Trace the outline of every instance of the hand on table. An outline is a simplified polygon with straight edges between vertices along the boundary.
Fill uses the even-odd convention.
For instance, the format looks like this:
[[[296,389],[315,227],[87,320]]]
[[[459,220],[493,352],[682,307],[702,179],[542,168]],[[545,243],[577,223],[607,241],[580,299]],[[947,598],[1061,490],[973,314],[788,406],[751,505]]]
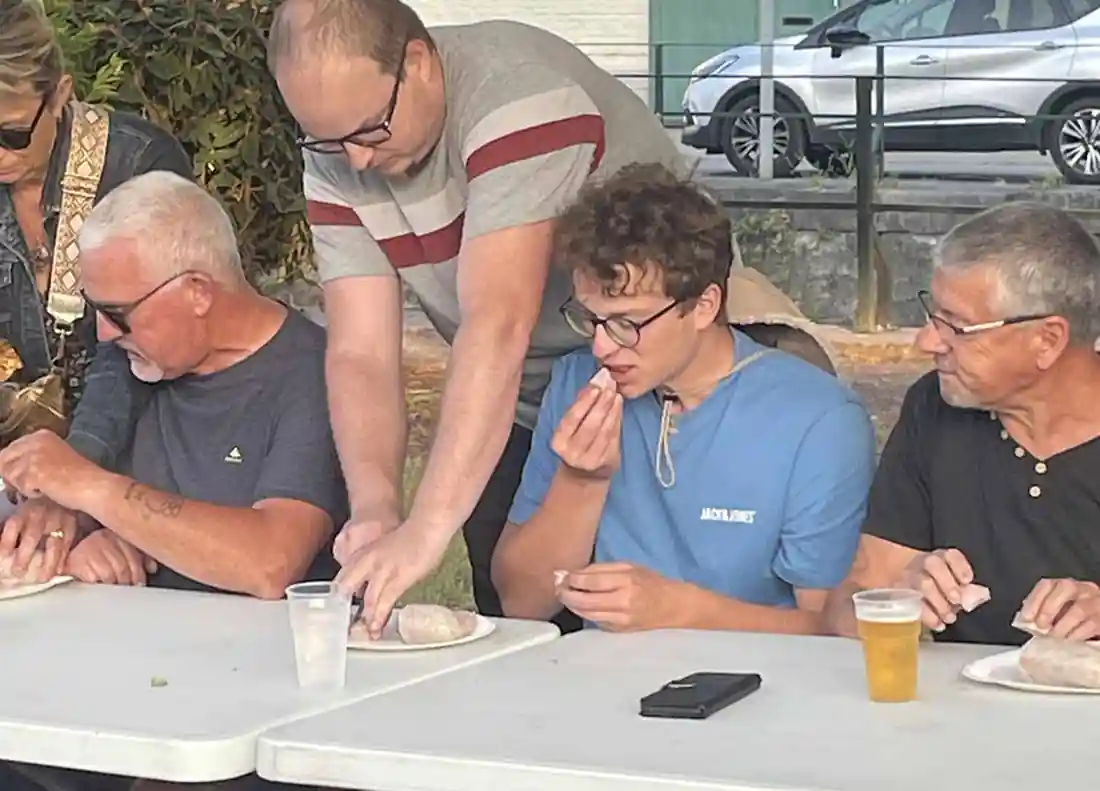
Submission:
[[[898,586],[919,591],[923,596],[922,615],[923,624],[934,631],[942,631],[946,626],[955,622],[963,601],[963,588],[974,582],[974,572],[969,562],[962,552],[952,547],[919,554],[907,567],[903,573]]]
[[[25,579],[29,584],[48,581],[62,572],[79,530],[77,514],[43,497],[22,501],[13,513],[4,520],[0,533],[0,557],[11,557],[11,575],[21,577],[27,572],[36,553],[41,551],[43,558],[41,565],[35,564],[35,573]]]
[[[1032,623],[1050,636],[1077,641],[1088,641],[1100,637],[1100,587],[1096,583],[1068,579],[1041,579],[1024,601],[1019,612],[1021,620]]]
[[[108,473],[82,456],[59,436],[48,430],[39,430],[13,442],[0,452],[0,477],[8,490],[15,490],[27,498],[48,497],[59,505],[74,510],[84,510],[85,498],[102,489],[103,479]]]
[[[667,627],[676,620],[674,589],[683,584],[666,578],[646,568],[627,563],[595,563],[577,571],[570,572],[555,586],[559,601],[569,610],[609,631],[635,631]]]
[[[416,584],[428,576],[441,562],[450,540],[450,534],[407,521],[395,529],[387,532],[363,547],[345,564],[334,580],[342,590],[350,594],[363,591],[363,620],[372,639],[379,639],[398,600]]]
[[[148,557],[109,530],[101,527],[88,535],[69,554],[67,572],[80,581],[87,583],[142,586],[146,584],[148,575],[155,573],[158,567],[156,561]]]

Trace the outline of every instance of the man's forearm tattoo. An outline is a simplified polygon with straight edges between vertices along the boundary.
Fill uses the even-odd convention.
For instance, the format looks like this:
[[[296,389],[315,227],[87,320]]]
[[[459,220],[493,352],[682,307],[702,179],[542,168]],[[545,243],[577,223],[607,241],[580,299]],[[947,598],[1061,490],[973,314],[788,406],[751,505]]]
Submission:
[[[171,494],[157,491],[136,482],[132,482],[126,492],[124,499],[141,506],[144,517],[159,516],[169,518],[173,518],[179,515],[184,504],[184,498],[177,494]]]

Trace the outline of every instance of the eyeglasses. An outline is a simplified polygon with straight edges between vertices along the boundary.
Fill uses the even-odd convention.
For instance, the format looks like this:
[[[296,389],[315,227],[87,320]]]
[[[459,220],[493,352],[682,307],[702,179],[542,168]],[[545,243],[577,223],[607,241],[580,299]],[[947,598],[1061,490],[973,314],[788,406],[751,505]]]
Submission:
[[[186,270],[171,277],[158,285],[138,299],[127,303],[100,303],[92,300],[82,289],[81,293],[85,303],[111,323],[124,335],[130,334],[132,330],[129,318],[138,307],[167,286],[186,275],[195,274],[195,270]]]
[[[36,129],[43,115],[52,93],[44,95],[36,114],[28,127],[22,129],[0,128],[0,149],[11,151],[23,151],[29,147]]]
[[[403,65],[395,77],[394,87],[384,117],[380,123],[363,126],[350,133],[339,138],[323,139],[300,137],[297,141],[298,148],[324,154],[334,154],[343,153],[346,145],[350,144],[367,148],[376,146],[386,142],[392,137],[391,125],[404,75]]]
[[[930,292],[923,290],[916,293],[928,320],[938,332],[946,341],[958,336],[969,336],[977,333],[1017,324],[1050,318],[1052,314],[1032,314],[967,325],[959,325],[949,321],[935,311]]]
[[[558,310],[573,330],[587,338],[593,338],[598,327],[603,327],[608,336],[618,345],[625,348],[632,348],[638,344],[642,329],[660,318],[682,303],[683,300],[674,301],[658,312],[639,322],[620,316],[600,318],[570,298]]]

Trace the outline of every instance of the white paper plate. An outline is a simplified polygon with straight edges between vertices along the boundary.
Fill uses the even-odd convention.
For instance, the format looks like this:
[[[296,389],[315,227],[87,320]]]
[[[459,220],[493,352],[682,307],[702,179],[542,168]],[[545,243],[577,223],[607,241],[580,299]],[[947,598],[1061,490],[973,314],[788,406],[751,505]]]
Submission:
[[[20,598],[38,594],[46,591],[54,587],[73,581],[74,577],[61,575],[42,583],[31,584],[8,587],[0,587],[0,601]]]
[[[989,684],[1030,692],[1068,694],[1100,694],[1100,689],[1071,686],[1057,686],[1037,684],[1029,681],[1019,665],[1020,649],[1013,649],[976,660],[963,668],[962,675],[972,681]]]
[[[355,650],[390,652],[403,652],[436,649],[461,645],[479,640],[491,634],[495,629],[495,623],[476,613],[477,622],[474,631],[465,637],[450,641],[421,644],[407,644],[402,641],[396,632],[397,614],[396,610],[379,639],[375,641],[364,635],[356,635],[355,631],[349,634],[348,649]]]

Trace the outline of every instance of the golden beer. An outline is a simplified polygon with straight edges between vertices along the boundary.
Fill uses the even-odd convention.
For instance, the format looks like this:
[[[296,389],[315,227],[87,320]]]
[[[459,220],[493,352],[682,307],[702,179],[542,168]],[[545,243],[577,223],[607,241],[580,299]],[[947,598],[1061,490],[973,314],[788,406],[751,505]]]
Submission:
[[[877,702],[907,702],[917,698],[918,654],[921,630],[921,595],[913,590],[891,589],[880,589],[858,593],[853,596],[859,636],[863,647],[866,679],[870,700]]]

